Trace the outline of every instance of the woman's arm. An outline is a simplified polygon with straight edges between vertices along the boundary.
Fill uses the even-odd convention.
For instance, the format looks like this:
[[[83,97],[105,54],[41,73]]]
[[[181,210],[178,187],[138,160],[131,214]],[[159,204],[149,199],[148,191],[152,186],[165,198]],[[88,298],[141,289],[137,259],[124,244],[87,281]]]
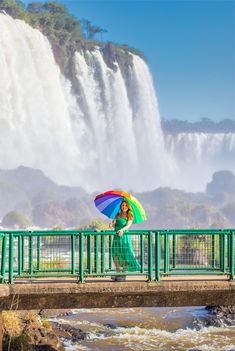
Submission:
[[[121,229],[118,231],[118,235],[121,236],[122,236],[124,231],[129,229],[131,226],[133,222],[133,220],[128,220],[126,225]]]
[[[116,223],[116,219],[115,219],[109,224],[109,228],[114,229]]]

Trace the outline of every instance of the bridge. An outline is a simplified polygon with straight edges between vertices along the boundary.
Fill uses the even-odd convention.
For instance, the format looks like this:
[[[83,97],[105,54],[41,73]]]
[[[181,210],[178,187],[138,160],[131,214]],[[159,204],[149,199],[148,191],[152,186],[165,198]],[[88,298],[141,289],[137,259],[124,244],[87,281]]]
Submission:
[[[124,274],[115,272],[112,254],[112,243],[115,232],[111,231],[82,231],[76,230],[4,231],[0,231],[0,280],[0,311],[11,309],[15,310],[75,308],[96,308],[176,306],[223,305],[235,305],[234,258],[235,254],[234,239],[235,229],[211,230],[194,229],[196,230],[147,230],[129,231],[124,234],[131,237],[134,254],[139,263],[139,269],[133,272],[125,272],[126,281],[118,282],[111,282],[111,276]],[[0,314],[0,331],[1,329],[1,312]]]
[[[124,275],[115,271],[112,254],[112,243],[115,232],[111,231],[47,230],[25,231],[21,230],[0,232],[1,273],[0,296],[0,310],[10,309],[13,303],[15,309],[99,307],[168,306],[235,304],[234,298],[234,269],[235,265],[234,258],[235,254],[234,239],[235,229],[211,230],[196,229],[192,230],[159,230],[133,230],[125,232],[131,239],[134,254],[139,263],[137,271],[131,272],[125,272],[126,282],[111,282],[111,275]]]

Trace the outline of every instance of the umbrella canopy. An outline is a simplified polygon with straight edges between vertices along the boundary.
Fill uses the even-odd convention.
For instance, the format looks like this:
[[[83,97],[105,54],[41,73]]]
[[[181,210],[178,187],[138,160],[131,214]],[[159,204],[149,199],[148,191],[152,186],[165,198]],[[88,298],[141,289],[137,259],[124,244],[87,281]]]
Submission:
[[[112,219],[114,219],[119,211],[120,211],[120,206],[122,202],[123,201],[127,201],[130,205],[132,208],[133,213],[134,217],[133,223],[139,223],[145,220],[146,220],[146,216],[145,211],[142,206],[137,199],[133,196],[125,192],[117,190],[110,190],[96,196],[95,200],[94,201],[96,206],[99,210],[102,213],[108,217]]]

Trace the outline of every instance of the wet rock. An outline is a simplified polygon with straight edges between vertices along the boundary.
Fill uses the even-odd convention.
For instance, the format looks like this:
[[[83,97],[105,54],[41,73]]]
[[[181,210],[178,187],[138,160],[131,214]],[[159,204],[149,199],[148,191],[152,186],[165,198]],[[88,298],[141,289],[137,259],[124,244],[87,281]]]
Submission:
[[[107,324],[102,324],[105,326],[111,329],[117,329],[118,326],[114,324],[110,323],[105,323]]]
[[[232,306],[207,306],[206,308],[208,311],[210,315],[209,316],[206,320],[206,325],[209,326],[215,326],[219,327],[223,324],[228,325],[228,326],[235,325],[235,306],[230,305]]]
[[[63,337],[63,338],[72,340],[74,342],[81,340],[85,340],[87,337],[87,333],[83,332],[81,329],[77,328],[71,326],[66,324],[62,324],[57,322],[53,322],[53,329],[57,335],[59,337]]]

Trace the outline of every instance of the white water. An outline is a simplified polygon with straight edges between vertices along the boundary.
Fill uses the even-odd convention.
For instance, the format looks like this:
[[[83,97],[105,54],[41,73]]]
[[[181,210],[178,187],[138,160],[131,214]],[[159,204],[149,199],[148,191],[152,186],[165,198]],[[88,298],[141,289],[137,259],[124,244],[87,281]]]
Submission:
[[[177,137],[167,136],[165,141],[161,128],[158,105],[150,72],[145,62],[137,56],[133,56],[133,66],[124,77],[117,63],[116,73],[107,66],[99,50],[75,54],[76,76],[80,92],[76,97],[72,95],[70,83],[64,78],[55,62],[49,42],[38,30],[33,29],[22,21],[13,19],[0,13],[0,65],[1,69],[0,90],[0,168],[7,169],[23,165],[40,169],[57,182],[70,185],[79,185],[90,191],[116,187],[141,191],[169,185],[181,188],[195,190],[202,189],[209,180],[213,172],[222,168],[234,170],[235,166],[233,161],[235,154],[234,135],[178,135]]]
[[[8,169],[23,165],[41,169],[47,174],[58,181],[65,181],[69,183],[72,179],[71,165],[81,159],[81,152],[77,146],[71,119],[75,113],[78,116],[79,112],[69,91],[70,87],[61,74],[59,69],[55,62],[48,40],[37,30],[33,29],[21,21],[15,20],[0,13],[0,65],[1,69],[0,90],[0,168]],[[80,119],[80,135],[83,131],[82,119]]]
[[[100,52],[97,50],[92,53],[86,53],[86,61],[82,53],[76,53],[77,78],[83,98],[82,108],[87,121],[88,128],[90,132],[89,141],[96,153],[96,164],[99,171],[97,177],[101,176],[99,182],[104,187],[113,187],[122,185],[126,188],[133,187],[137,189],[153,188],[157,185],[166,183],[165,172],[171,169],[170,161],[164,146],[163,134],[160,125],[159,111],[150,73],[144,61],[137,56],[133,56],[134,67],[130,74],[127,85],[116,62],[117,71],[115,72],[106,65]]]
[[[226,169],[233,171],[235,174],[235,133],[220,134],[218,133],[213,134],[201,133],[182,133],[175,135],[165,135],[165,142],[166,148],[174,159],[176,160],[177,164],[182,170],[182,174],[185,173],[188,175],[184,178],[185,188],[192,188],[195,190],[201,190],[208,181],[210,175],[219,170]],[[192,182],[193,178],[196,182],[193,186]]]
[[[65,316],[49,319],[63,325],[69,324],[72,327],[80,329],[87,334],[86,340],[73,341],[69,340],[65,341],[65,346],[67,351],[78,350],[94,350],[98,351],[113,350],[121,351],[126,349],[130,351],[133,350],[146,351],[155,350],[164,351],[175,350],[193,351],[191,350],[226,351],[230,351],[234,350],[235,344],[235,327],[233,321],[229,320],[220,324],[219,316],[216,320],[219,326],[208,326],[207,322],[211,317],[203,307],[169,307],[167,308],[141,308],[119,309],[95,309],[77,310]]]

